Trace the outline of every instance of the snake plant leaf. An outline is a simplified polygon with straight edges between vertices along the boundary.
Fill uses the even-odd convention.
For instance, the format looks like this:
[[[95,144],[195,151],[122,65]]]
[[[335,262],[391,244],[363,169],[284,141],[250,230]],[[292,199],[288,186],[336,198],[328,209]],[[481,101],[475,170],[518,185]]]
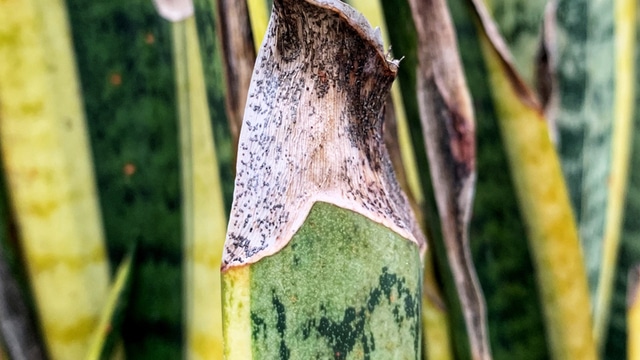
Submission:
[[[407,194],[413,210],[419,223],[426,227],[423,211],[424,197],[421,185],[416,158],[408,125],[406,113],[400,91],[400,85],[396,79],[391,90],[391,95],[387,100],[385,107],[384,139],[398,180],[402,188]],[[452,351],[448,315],[440,287],[437,281],[432,259],[435,254],[431,252],[426,254],[423,281],[422,312],[423,358],[435,360],[452,359]],[[383,19],[382,3],[378,1],[352,0],[348,2],[362,12],[373,25],[379,25],[383,39],[389,44],[388,26]],[[407,22],[396,14],[390,18],[398,21]]]
[[[83,92],[99,190],[100,202],[110,258],[113,264],[119,264],[134,242],[138,249],[133,263],[131,294],[122,327],[122,336],[127,358],[139,359],[181,358],[185,348],[184,319],[185,298],[183,292],[184,258],[178,117],[172,43],[172,24],[159,16],[151,1],[134,2],[116,0],[98,3],[85,0],[67,0]]]
[[[636,266],[630,270],[628,278],[628,292],[627,301],[628,305],[627,315],[628,331],[627,340],[628,354],[627,359],[632,360],[640,359],[640,266]]]
[[[132,247],[130,251],[122,261],[117,270],[110,288],[105,306],[103,310],[98,324],[94,330],[90,348],[85,360],[113,359],[124,359],[123,355],[117,355],[119,350],[113,348],[122,345],[117,343],[116,335],[119,334],[130,290],[131,282],[132,260],[135,254],[135,247]]]
[[[223,275],[225,354],[230,360],[271,357],[300,358],[397,357],[418,358],[420,354],[420,300],[422,276],[421,258],[426,250],[426,242],[394,175],[382,134],[383,106],[397,70],[397,61],[389,59],[383,51],[380,37],[360,14],[344,3],[334,0],[307,1],[277,0],[274,5],[266,38],[260,50],[249,92],[240,139],[236,184],[223,258]]]
[[[476,180],[475,157],[475,127],[473,110],[462,67],[457,51],[457,43],[453,26],[445,1],[433,0],[411,0],[411,4],[418,37],[418,56],[420,65],[418,76],[418,95],[423,129],[436,197],[448,259],[455,281],[469,338],[472,359],[491,359],[487,329],[485,303],[472,260],[469,245],[468,231]]]
[[[608,326],[613,282],[619,246],[629,165],[633,108],[634,62],[636,11],[636,1],[623,0],[610,2],[570,1],[559,0],[557,7],[557,51],[558,55],[557,72],[559,103],[555,121],[558,126],[558,148],[579,226],[591,293],[596,341],[602,348]]]
[[[440,261],[434,261],[439,254],[443,254],[440,258],[446,258],[444,251],[438,252],[440,234],[438,218],[429,173],[419,169],[429,169],[421,128],[418,103],[415,93],[417,59],[416,48],[416,33],[411,13],[411,9],[407,1],[381,0],[380,5],[385,21],[382,25],[382,36],[388,35],[392,52],[403,59],[398,70],[398,79],[393,85],[399,89],[397,92],[392,88],[398,121],[398,138],[401,148],[402,162],[406,171],[409,199],[414,201],[418,208],[416,215],[431,239],[435,250],[427,253],[425,260],[423,291],[423,357],[430,359],[448,359],[453,357],[453,344],[458,342],[453,340],[450,327],[451,309],[457,310],[458,306],[448,306],[445,301],[442,286],[436,274],[436,264],[443,265]],[[352,0],[355,5],[364,10],[376,7],[375,2],[358,1]]]
[[[599,260],[599,271],[596,286],[596,293],[593,306],[596,343],[602,348],[604,344],[610,316],[611,303],[616,267],[620,245],[621,230],[624,222],[624,214],[629,175],[632,144],[634,115],[635,70],[635,59],[637,12],[637,2],[633,0],[616,0],[614,9],[615,23],[615,41],[614,74],[615,80],[611,136],[610,149],[611,162],[607,178],[608,186],[608,193],[607,204],[604,215],[605,222],[602,243],[602,250]]]
[[[203,72],[206,88],[206,93],[209,106],[209,111],[217,161],[225,208],[225,215],[229,212],[233,196],[233,182],[235,175],[235,157],[236,149],[230,131],[230,124],[227,117],[226,100],[226,87],[224,77],[223,55],[220,51],[222,47],[218,29],[218,15],[214,3],[208,0],[194,0],[195,15]]]
[[[441,287],[437,282],[435,270],[433,253],[427,253],[425,260],[425,264],[423,284],[422,305],[423,349],[423,359],[440,360],[453,360],[455,357],[453,350],[451,331],[451,318],[443,298]]]
[[[233,150],[237,148],[249,86],[251,79],[253,67],[256,58],[247,5],[247,1],[225,0],[217,1],[218,27],[219,36],[222,47],[225,80],[226,86],[226,109],[232,138]]]
[[[513,64],[528,86],[533,86],[535,83],[537,53],[539,50],[543,20],[545,15],[545,7],[555,2],[546,0],[487,0],[485,3],[490,12],[512,55],[513,59]]]
[[[225,341],[225,354],[227,359],[247,359],[280,358],[303,359],[393,358],[420,359],[420,298],[421,272],[419,252],[414,244],[388,228],[352,211],[323,202],[316,202],[303,225],[284,249],[251,265],[231,268],[223,274]]]
[[[552,1],[547,3],[544,12],[540,34],[540,40],[534,67],[534,81],[537,93],[544,111],[552,140],[557,147],[558,139],[558,131],[556,121],[560,103],[559,87],[557,70],[558,64],[557,27],[558,28],[556,15],[557,7],[557,1]]]
[[[62,1],[47,2],[37,1],[3,1],[0,5],[0,123],[0,144],[8,188],[32,287],[49,356],[53,359],[80,359],[87,353],[92,330],[96,325],[108,291],[109,271],[90,151],[65,5]]]
[[[578,358],[583,359],[596,359],[596,348],[593,340],[587,284],[577,231],[566,186],[563,180],[560,164],[549,135],[547,126],[537,99],[521,79],[513,66],[506,46],[482,2],[470,1],[478,26],[479,34],[492,88],[492,93],[498,114],[498,118],[522,212],[528,227],[528,235],[538,276],[552,357],[558,359]]]
[[[421,186],[417,162],[400,88],[399,80],[395,80],[391,90],[391,95],[387,100],[385,107],[384,139],[398,180],[402,188],[407,194],[415,214],[419,223],[426,227],[426,223],[422,209],[424,202],[424,193]],[[426,255],[425,262],[422,303],[423,341],[423,358],[435,360],[451,359],[453,356],[450,337],[449,318],[440,287],[437,281],[432,258],[435,255],[431,252]],[[352,5],[366,17],[374,25],[379,25],[385,43],[389,43],[388,26],[383,18],[382,1],[352,0],[347,3]],[[407,19],[403,18],[401,14],[395,13],[386,18],[391,21],[405,23]]]
[[[301,225],[314,202],[323,201],[360,213],[388,227],[416,244],[424,252],[426,245],[405,196],[400,190],[392,171],[386,148],[380,145],[382,107],[386,98],[384,91],[391,85],[397,69],[397,61],[386,59],[379,36],[372,30],[363,17],[346,5],[331,0],[294,5],[284,1],[272,17],[269,32],[288,30],[263,46],[258,57],[246,107],[238,157],[239,168],[223,260],[223,269],[255,262],[282,249]],[[327,15],[336,12],[348,20],[333,25],[354,27],[349,37],[325,39],[318,43],[307,44],[303,52],[301,35],[290,30],[302,26],[294,16],[288,23],[288,12],[305,10],[328,22]],[[329,45],[332,40],[343,42],[347,45],[359,41],[365,52],[356,57]],[[335,36],[341,35],[317,28],[307,32]],[[328,122],[320,127],[312,120],[299,121],[316,117]],[[336,65],[348,60],[354,63],[343,69]],[[337,129],[336,133],[324,133],[325,128]],[[276,106],[286,101],[292,103],[290,107]],[[307,56],[319,56],[316,64]],[[290,73],[299,76],[288,83]],[[253,209],[249,215],[244,209]]]
[[[527,85],[535,88],[544,108],[547,121],[554,144],[557,139],[557,130],[554,123],[555,117],[553,111],[557,110],[558,95],[555,68],[557,64],[556,14],[557,0],[486,0],[486,4],[493,18],[511,53],[514,66]]]
[[[492,97],[492,86],[489,82],[477,32],[465,1],[448,1],[456,30],[460,53],[473,102],[476,121],[477,161],[478,174],[472,221],[470,225],[471,248],[477,273],[485,295],[492,354],[495,359],[549,359],[543,324],[543,318],[524,224],[519,209],[513,182],[508,171],[508,163],[503,142],[501,138]]]
[[[627,338],[627,313],[628,273],[636,264],[640,263],[640,219],[638,215],[640,211],[640,109],[636,105],[634,113],[634,121],[632,133],[632,144],[631,157],[629,165],[629,179],[626,192],[623,227],[621,234],[619,254],[616,266],[615,283],[610,308],[611,316],[608,327],[606,344],[604,352],[606,358],[625,358],[627,354],[627,343],[622,340]],[[636,31],[640,31],[640,7],[636,7]],[[635,51],[636,69],[640,64],[640,47],[636,46]],[[635,91],[635,103],[640,102],[640,91]],[[635,71],[635,84],[640,80],[640,72]]]
[[[390,24],[386,28],[389,38],[389,42],[392,46],[390,51],[402,60],[402,65],[398,69],[398,86],[400,90],[400,101],[394,100],[394,105],[401,103],[406,115],[406,130],[402,124],[401,117],[399,124],[399,136],[403,159],[408,177],[408,184],[412,195],[421,209],[426,231],[433,237],[438,237],[440,233],[439,224],[430,176],[426,171],[419,171],[429,167],[422,134],[416,91],[416,81],[415,70],[418,66],[415,28],[413,22],[411,9],[407,0],[398,1],[394,0],[379,0],[384,15],[385,23]],[[411,170],[414,165],[416,170]],[[405,149],[409,146],[413,149]]]
[[[261,45],[267,29],[271,4],[267,4],[267,1],[263,0],[246,0],[250,20],[254,46],[257,53]]]
[[[185,285],[185,308],[186,359],[207,359],[222,358],[222,329],[220,263],[225,233],[226,219],[211,123],[195,19],[192,15],[184,20],[173,23],[174,62],[179,109],[178,115],[181,150],[184,243]]]

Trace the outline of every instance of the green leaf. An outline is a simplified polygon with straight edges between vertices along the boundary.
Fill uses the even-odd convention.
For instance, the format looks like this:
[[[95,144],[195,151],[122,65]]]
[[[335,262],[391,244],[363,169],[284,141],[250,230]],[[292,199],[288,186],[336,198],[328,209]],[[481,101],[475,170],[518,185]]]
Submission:
[[[195,20],[193,16],[173,24],[174,54],[174,61],[179,108],[178,120],[180,125],[183,214],[184,241],[185,295],[186,358],[214,359],[222,357],[222,327],[220,273],[220,263],[226,227],[226,217],[222,196],[220,180],[213,136]]]
[[[630,269],[640,262],[640,219],[638,215],[640,211],[640,110],[637,105],[634,110],[632,137],[631,157],[629,165],[629,180],[625,200],[624,217],[621,234],[618,260],[616,264],[613,293],[610,306],[611,317],[608,327],[605,351],[606,359],[627,358],[627,344],[623,339],[627,338],[627,299],[628,287],[627,280]],[[635,52],[636,69],[640,66],[640,47],[636,46]],[[636,35],[640,30],[640,17],[636,18]],[[635,71],[635,85],[640,81],[640,72]],[[640,102],[640,91],[635,91],[635,103]]]
[[[133,265],[131,299],[125,315],[122,334],[127,357],[137,359],[180,358],[183,351],[183,272],[182,211],[180,185],[180,167],[176,89],[173,59],[171,24],[159,16],[151,1],[113,1],[102,3],[80,0],[68,0],[68,4],[89,129],[109,254],[112,263],[118,264],[133,243],[137,243],[137,255]]]
[[[587,285],[577,230],[557,155],[550,138],[549,131],[537,99],[524,83],[514,68],[507,48],[482,2],[478,0],[468,1],[472,7],[484,56],[499,124],[519,202],[520,208],[528,228],[528,237],[536,268],[552,356],[557,359],[579,358],[584,359],[596,359],[596,353],[593,339]]]
[[[612,2],[559,1],[557,7],[557,66],[559,105],[552,120],[558,124],[559,143],[558,147],[578,222],[589,280],[595,323],[594,333],[599,346],[603,346],[610,310],[610,300],[619,246],[629,165],[633,100],[633,87],[636,1],[622,1]]]
[[[125,309],[130,291],[132,267],[132,261],[135,254],[135,247],[132,248],[122,261],[117,270],[112,284],[108,294],[106,303],[102,312],[97,326],[93,333],[91,344],[85,360],[112,359],[113,349],[118,341],[117,337],[121,332],[121,326]]]
[[[225,346],[226,359],[264,359],[268,358],[301,359],[328,358],[342,359],[351,358],[418,359],[420,352],[420,328],[421,268],[418,248],[389,229],[349,210],[320,202],[314,205],[303,225],[286,247],[276,254],[249,266],[233,268],[223,274],[226,338],[230,340]]]
[[[91,332],[97,322],[108,289],[109,268],[89,143],[86,131],[86,120],[82,107],[82,101],[66,8],[63,1],[3,1],[0,5],[0,80],[0,140],[3,168],[22,250],[28,272],[49,357],[56,359],[81,359],[88,349]]]

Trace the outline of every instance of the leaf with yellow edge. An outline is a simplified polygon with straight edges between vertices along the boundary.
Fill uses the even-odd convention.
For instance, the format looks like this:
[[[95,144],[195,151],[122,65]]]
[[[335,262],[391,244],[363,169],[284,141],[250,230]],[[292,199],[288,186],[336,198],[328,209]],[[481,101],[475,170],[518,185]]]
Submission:
[[[451,330],[451,317],[445,305],[441,292],[440,286],[437,281],[433,261],[433,253],[431,252],[425,257],[422,302],[422,321],[423,359],[436,360],[453,360],[455,356],[453,352]]]
[[[222,357],[222,327],[220,269],[220,263],[226,227],[226,220],[215,148],[206,93],[206,89],[195,21],[195,17],[189,17],[184,20],[173,23],[174,62],[178,100],[178,114],[181,151],[184,245],[186,317],[186,359],[213,359]]]
[[[605,359],[621,359],[627,357],[627,343],[619,340],[627,338],[627,310],[628,276],[629,270],[640,262],[640,223],[638,215],[640,210],[640,108],[635,106],[631,156],[629,167],[629,176],[625,199],[624,217],[619,254],[616,264],[615,285],[610,307],[611,316],[606,333],[607,338],[603,348]],[[640,31],[640,7],[636,7],[636,31]],[[640,65],[640,47],[636,46],[635,54],[636,70]],[[640,103],[640,91],[635,91],[635,104]],[[635,83],[640,82],[640,72],[635,71]]]
[[[81,359],[86,355],[93,330],[97,323],[108,292],[109,272],[88,138],[75,65],[65,5],[63,1],[12,1],[0,1],[0,109],[0,144],[12,206],[17,222],[20,239],[28,270],[49,355],[53,359]]]
[[[558,103],[549,119],[558,125],[558,149],[562,162],[563,170],[578,223],[591,295],[595,341],[602,351],[607,334],[611,309],[611,294],[620,244],[621,229],[623,224],[631,148],[634,86],[634,55],[636,31],[637,1],[631,0],[601,1],[575,0],[558,0],[555,14],[555,45],[551,50],[556,53],[555,76]]]
[[[608,180],[609,193],[605,215],[604,234],[594,306],[594,333],[597,344],[602,347],[606,339],[606,332],[608,328],[611,309],[611,300],[624,216],[625,202],[629,175],[633,132],[634,108],[635,77],[636,19],[637,0],[615,0],[615,88],[611,148],[611,162]]]
[[[119,329],[122,321],[122,316],[126,303],[131,281],[132,260],[136,249],[132,248],[122,261],[117,270],[114,281],[109,292],[105,306],[103,310],[98,324],[93,334],[90,349],[85,360],[114,359],[119,359],[125,357],[110,357],[114,345],[119,346],[115,344],[116,339],[113,335],[119,333]],[[112,354],[117,354],[117,349]]]
[[[528,235],[539,282],[546,322],[547,334],[554,359],[595,359],[597,355],[593,339],[587,283],[577,230],[557,154],[551,141],[546,123],[537,99],[520,78],[512,64],[506,47],[482,2],[477,0],[471,0],[474,15],[477,21],[481,45],[488,71],[499,122],[521,210],[528,228]]]
[[[254,47],[256,52],[260,49],[261,44],[266,32],[269,19],[269,10],[265,1],[266,0],[246,0],[248,9],[248,12],[250,20],[253,38]]]

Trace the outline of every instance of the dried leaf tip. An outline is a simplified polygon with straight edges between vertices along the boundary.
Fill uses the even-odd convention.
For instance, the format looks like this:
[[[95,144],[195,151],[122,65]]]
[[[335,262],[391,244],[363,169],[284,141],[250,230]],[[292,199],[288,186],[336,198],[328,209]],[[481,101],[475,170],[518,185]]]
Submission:
[[[376,48],[380,56],[387,60],[387,64],[393,72],[397,72],[398,61],[386,56],[384,50],[381,29],[378,27],[373,28],[366,18],[359,12],[349,5],[339,0],[304,0],[307,4],[332,11],[339,16],[351,26],[355,31],[359,32],[363,39]],[[274,0],[274,3],[290,3],[292,0]]]
[[[482,0],[469,0],[472,9],[476,16],[484,35],[499,58],[507,75],[512,87],[522,102],[531,108],[536,110],[540,113],[544,113],[537,95],[528,87],[514,66],[512,56],[507,46],[490,14]]]
[[[416,244],[424,254],[426,243],[407,201],[396,180],[382,135],[383,107],[397,70],[397,62],[386,58],[380,37],[362,15],[349,6],[337,0],[276,0],[265,39],[255,66],[240,136],[234,197],[223,258],[223,269],[255,262],[282,249],[302,225],[314,202],[322,201],[359,213],[391,229]]]

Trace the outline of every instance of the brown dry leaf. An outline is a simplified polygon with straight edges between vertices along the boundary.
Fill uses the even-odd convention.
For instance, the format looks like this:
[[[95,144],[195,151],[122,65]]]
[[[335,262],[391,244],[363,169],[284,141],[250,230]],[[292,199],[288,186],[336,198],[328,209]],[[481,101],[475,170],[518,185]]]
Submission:
[[[475,126],[472,106],[458,53],[454,29],[445,0],[410,0],[419,41],[418,54],[420,65],[418,76],[418,94],[421,118],[437,203],[441,219],[443,235],[447,251],[448,261],[456,283],[456,288],[461,303],[473,359],[491,359],[486,321],[485,303],[472,260],[469,245],[468,230],[475,188],[476,171],[475,166]]]
[[[374,31],[363,16],[342,2],[325,0],[305,1],[281,0],[280,6],[275,7],[263,46],[259,52],[250,89],[240,137],[236,184],[223,261],[223,269],[255,262],[282,249],[302,225],[313,203],[321,201],[354,211],[391,229],[405,238],[416,243],[424,254],[426,242],[414,218],[406,197],[401,191],[392,169],[391,162],[382,138],[383,106],[397,71],[398,61],[388,59],[383,49],[379,33]],[[328,23],[340,30],[328,29]]]
[[[254,64],[256,56],[251,29],[249,15],[246,1],[228,0],[218,0],[217,4],[218,24],[218,32],[221,39],[225,80],[227,89],[226,94],[226,111],[229,124],[234,152],[236,151],[246,102]]]

